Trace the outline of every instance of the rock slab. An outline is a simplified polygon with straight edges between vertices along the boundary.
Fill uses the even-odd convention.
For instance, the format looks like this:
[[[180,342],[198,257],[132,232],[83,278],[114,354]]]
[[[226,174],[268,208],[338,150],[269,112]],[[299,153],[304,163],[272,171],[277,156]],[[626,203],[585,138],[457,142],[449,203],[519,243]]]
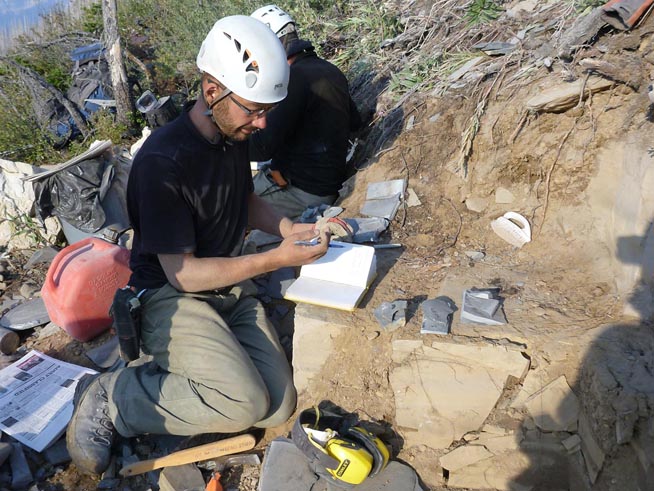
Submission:
[[[529,367],[529,362],[519,351],[488,344],[458,344],[436,341],[430,347],[423,345],[422,341],[398,340],[393,342],[393,361],[398,365],[390,375],[391,384],[395,395],[397,424],[403,429],[403,434],[407,446],[424,445],[434,449],[446,448],[465,434],[479,429],[499,399],[509,375],[521,380]]]

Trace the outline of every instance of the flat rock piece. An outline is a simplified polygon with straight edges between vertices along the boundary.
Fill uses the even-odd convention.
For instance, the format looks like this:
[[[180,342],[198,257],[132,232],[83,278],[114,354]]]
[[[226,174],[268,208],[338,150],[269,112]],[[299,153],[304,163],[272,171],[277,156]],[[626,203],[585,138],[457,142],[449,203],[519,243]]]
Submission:
[[[0,326],[12,330],[24,330],[48,323],[50,319],[42,298],[38,297],[21,303],[11,309],[0,318]]]
[[[448,448],[453,441],[458,440],[466,433],[479,430],[501,395],[509,374],[521,380],[529,367],[529,362],[520,352],[501,346],[482,344],[459,344],[436,341],[431,347],[423,346],[422,340],[395,340],[393,344],[392,361],[397,364],[390,375],[391,384],[395,395],[397,423],[403,430],[406,446],[423,445],[436,449]]]
[[[440,458],[440,465],[445,469],[451,472],[455,471],[479,461],[492,457],[493,454],[487,450],[484,446],[478,445],[467,445],[465,446],[459,447]]]
[[[537,427],[543,431],[549,432],[560,431],[566,431],[573,432],[577,430],[577,422],[579,415],[579,402],[576,396],[570,388],[564,376],[561,376],[528,398],[525,404]]]
[[[584,85],[584,80],[580,79],[574,82],[563,85],[558,85],[542,91],[536,96],[528,100],[526,104],[527,111],[542,112],[562,112],[574,106],[580,99],[585,100],[590,94],[606,90],[615,84],[613,81],[599,77],[591,76]],[[584,89],[582,94],[582,85]]]

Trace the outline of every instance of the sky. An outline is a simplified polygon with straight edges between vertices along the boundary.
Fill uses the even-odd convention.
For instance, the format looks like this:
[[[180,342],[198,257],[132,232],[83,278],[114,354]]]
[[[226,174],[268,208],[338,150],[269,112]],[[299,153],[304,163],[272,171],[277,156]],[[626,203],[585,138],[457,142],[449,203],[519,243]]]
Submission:
[[[0,52],[4,51],[5,47],[10,44],[10,40],[17,35],[29,30],[29,28],[38,22],[40,14],[48,11],[58,4],[67,4],[69,0],[0,0]]]
[[[58,3],[66,2],[64,0],[0,0],[0,29],[6,32],[9,27],[28,25],[38,20],[39,14],[49,10]]]

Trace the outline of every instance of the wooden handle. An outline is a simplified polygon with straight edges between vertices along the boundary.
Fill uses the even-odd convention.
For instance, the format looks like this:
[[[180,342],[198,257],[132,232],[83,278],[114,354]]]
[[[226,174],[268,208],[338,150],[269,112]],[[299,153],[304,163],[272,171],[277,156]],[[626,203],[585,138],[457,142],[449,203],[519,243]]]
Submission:
[[[128,465],[122,468],[119,473],[123,477],[133,476],[164,467],[181,465],[241,452],[252,449],[255,445],[256,441],[253,435],[249,434],[243,434],[218,441],[179,451],[163,457],[147,460]]]

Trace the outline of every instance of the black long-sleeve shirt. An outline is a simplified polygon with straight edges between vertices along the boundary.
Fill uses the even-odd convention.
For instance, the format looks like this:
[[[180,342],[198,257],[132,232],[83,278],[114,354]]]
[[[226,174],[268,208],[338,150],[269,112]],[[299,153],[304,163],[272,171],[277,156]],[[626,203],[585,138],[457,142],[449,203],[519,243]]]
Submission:
[[[307,42],[310,49],[299,54],[291,64],[288,95],[267,117],[267,127],[253,134],[249,140],[250,159],[254,161],[264,161],[272,159],[271,167],[280,171],[287,181],[306,192],[320,196],[336,195],[346,177],[346,157],[349,133],[361,127],[361,119],[355,104],[350,97],[347,79],[336,66],[318,57],[313,51],[313,47]]]

